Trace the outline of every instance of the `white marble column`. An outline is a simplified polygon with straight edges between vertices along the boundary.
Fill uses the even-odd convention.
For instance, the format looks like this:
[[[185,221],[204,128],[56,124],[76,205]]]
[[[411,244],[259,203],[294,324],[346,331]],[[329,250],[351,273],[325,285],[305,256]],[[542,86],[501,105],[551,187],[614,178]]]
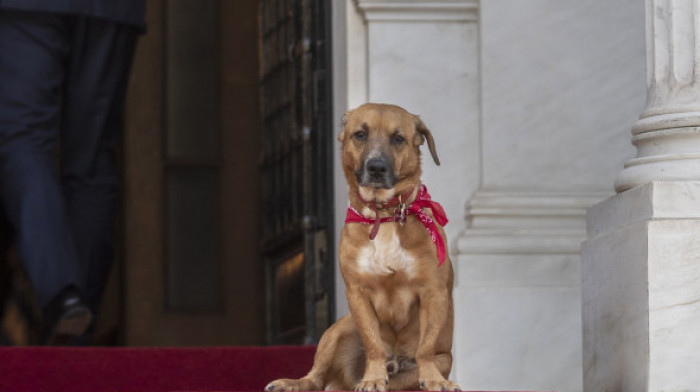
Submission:
[[[582,270],[584,387],[586,391],[700,391],[700,283],[700,131],[700,2],[696,0],[646,0],[647,79],[647,106],[632,129],[632,142],[637,148],[637,156],[626,164],[616,181],[618,194],[592,207],[588,214],[588,238],[583,247]]]
[[[580,264],[580,244],[586,238],[585,209],[613,193],[612,184],[619,169],[632,153],[626,133],[644,105],[644,6],[637,0],[595,1],[557,0],[489,0],[481,3],[481,45],[482,179],[479,190],[466,206],[467,227],[457,239],[456,342],[457,379],[463,388],[478,390],[553,390],[571,392],[582,391]]]
[[[648,99],[647,106],[632,130],[632,142],[637,148],[637,157],[627,162],[616,182],[616,190],[620,192],[651,181],[684,180],[700,179],[700,90],[700,42],[699,3],[694,0],[657,0],[647,2],[647,71]]]

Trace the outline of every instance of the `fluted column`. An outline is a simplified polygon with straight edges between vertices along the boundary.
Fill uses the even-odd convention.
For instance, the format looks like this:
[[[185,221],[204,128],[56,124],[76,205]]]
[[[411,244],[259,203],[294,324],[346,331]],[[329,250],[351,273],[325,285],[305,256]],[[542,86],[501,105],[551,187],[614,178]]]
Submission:
[[[615,187],[620,192],[651,181],[668,180],[700,180],[700,2],[696,0],[647,0],[647,106],[632,130],[632,142],[637,148],[637,156],[626,163],[625,168],[618,176]]]

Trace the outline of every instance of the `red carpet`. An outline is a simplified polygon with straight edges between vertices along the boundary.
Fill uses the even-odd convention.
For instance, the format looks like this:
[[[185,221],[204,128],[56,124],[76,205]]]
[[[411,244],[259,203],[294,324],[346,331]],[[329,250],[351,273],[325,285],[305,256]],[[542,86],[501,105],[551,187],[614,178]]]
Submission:
[[[234,347],[178,348],[0,348],[0,391],[36,392],[139,391],[149,392],[172,391],[262,391],[266,384],[276,378],[304,376],[312,364],[315,347]]]
[[[117,392],[226,391],[261,391],[268,382],[278,378],[294,378],[302,376],[310,369],[315,351],[314,346],[276,346],[272,347],[223,347],[175,348],[0,348],[0,392]]]

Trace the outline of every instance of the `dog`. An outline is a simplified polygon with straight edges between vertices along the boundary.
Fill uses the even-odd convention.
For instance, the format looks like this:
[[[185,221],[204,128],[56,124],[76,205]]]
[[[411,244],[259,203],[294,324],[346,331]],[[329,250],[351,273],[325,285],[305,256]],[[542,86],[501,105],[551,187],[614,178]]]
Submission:
[[[451,352],[453,328],[453,271],[446,247],[443,226],[447,221],[441,206],[432,200],[421,180],[421,146],[426,141],[435,164],[440,165],[432,134],[419,117],[396,105],[367,103],[345,114],[340,135],[342,168],[348,184],[350,205],[339,244],[339,265],[345,282],[350,314],[341,318],[326,330],[319,342],[312,369],[301,379],[278,379],[265,386],[267,392],[329,390],[384,391],[405,390],[458,391],[460,387],[448,379],[452,362]]]

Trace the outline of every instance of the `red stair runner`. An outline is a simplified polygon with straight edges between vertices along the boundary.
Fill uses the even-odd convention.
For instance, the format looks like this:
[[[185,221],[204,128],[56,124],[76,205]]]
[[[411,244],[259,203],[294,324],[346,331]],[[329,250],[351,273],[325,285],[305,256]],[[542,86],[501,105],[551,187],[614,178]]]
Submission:
[[[189,348],[48,348],[40,347],[18,348],[0,348],[0,391],[35,392],[116,392],[228,391],[261,391],[268,382],[278,378],[295,378],[303,376],[310,369],[315,351],[314,346],[274,346],[270,347],[211,347]]]
[[[214,347],[190,348],[0,348],[0,391],[36,392],[139,391],[149,392],[174,391],[261,391],[267,383],[278,377],[301,377],[309,370],[316,347],[280,346],[276,347]]]

